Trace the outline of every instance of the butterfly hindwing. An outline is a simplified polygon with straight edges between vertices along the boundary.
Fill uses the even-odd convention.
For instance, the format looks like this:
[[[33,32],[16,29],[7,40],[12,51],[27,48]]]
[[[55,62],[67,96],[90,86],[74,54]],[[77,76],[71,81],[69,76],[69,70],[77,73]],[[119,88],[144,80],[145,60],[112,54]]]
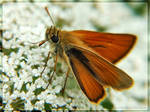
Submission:
[[[83,55],[82,57],[81,54],[77,51],[78,52],[74,51],[76,49],[69,49],[71,50],[67,51],[67,55],[69,56],[69,60],[71,68],[78,82],[80,87],[85,94],[88,98],[91,101],[95,103],[99,103],[99,101],[101,101],[105,96],[105,91],[102,85],[96,80],[95,79],[91,74],[91,72],[89,70],[88,66],[84,65],[87,63],[82,62],[81,59],[86,61],[86,57],[85,59]],[[80,58],[77,57],[79,56]]]
[[[120,69],[116,67],[112,64],[100,56],[99,56],[93,52],[79,47],[75,47],[74,45],[74,47],[69,50],[68,49],[68,54],[71,65],[72,68],[74,73],[77,78],[78,82],[81,80],[84,81],[85,77],[87,77],[83,74],[88,74],[88,77],[85,84],[88,83],[88,79],[89,81],[91,77],[93,81],[94,79],[98,82],[95,83],[98,83],[103,86],[110,87],[111,87],[117,90],[121,90],[129,88],[133,83],[133,81],[131,77],[126,73]],[[80,80],[78,80],[78,77],[80,77]],[[84,77],[81,77],[82,76]]]

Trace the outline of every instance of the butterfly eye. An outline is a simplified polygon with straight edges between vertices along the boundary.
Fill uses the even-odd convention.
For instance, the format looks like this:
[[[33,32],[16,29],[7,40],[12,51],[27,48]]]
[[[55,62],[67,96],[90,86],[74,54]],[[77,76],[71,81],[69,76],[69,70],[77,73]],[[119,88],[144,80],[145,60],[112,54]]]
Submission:
[[[54,35],[51,37],[51,40],[55,43],[57,43],[59,40],[58,36]]]

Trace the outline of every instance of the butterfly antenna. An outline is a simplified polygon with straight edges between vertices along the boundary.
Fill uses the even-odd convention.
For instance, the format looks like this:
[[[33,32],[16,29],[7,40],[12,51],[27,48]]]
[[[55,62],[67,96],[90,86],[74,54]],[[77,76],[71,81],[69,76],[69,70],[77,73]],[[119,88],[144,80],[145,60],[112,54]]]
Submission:
[[[50,19],[52,22],[55,27],[55,24],[48,10],[48,7],[45,7],[45,9],[50,18]]]

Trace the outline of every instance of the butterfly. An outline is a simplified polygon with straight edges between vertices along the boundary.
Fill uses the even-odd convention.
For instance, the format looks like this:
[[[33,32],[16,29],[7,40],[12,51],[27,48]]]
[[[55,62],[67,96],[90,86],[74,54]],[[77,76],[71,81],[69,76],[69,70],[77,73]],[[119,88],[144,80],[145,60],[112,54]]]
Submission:
[[[69,72],[73,73],[80,87],[83,92],[91,102],[98,103],[103,100],[106,95],[105,88],[110,87],[111,87],[116,90],[122,90],[130,88],[133,84],[133,79],[125,72],[119,68],[114,65],[115,64],[121,60],[122,58],[126,56],[133,47],[135,45],[137,38],[135,35],[129,34],[106,33],[92,31],[84,30],[64,31],[60,29],[58,29],[54,26],[53,26],[46,28],[46,32],[45,35],[46,39],[40,42],[39,46],[43,45],[45,42],[49,42],[51,49],[49,52],[47,60],[47,62],[50,54],[50,53],[54,54],[55,59],[55,63],[54,70],[56,70],[57,57],[60,57],[68,66],[68,70],[65,81],[63,90],[64,90]],[[54,24],[47,7],[45,8],[53,23]],[[46,68],[44,68],[42,72],[42,74],[45,69]],[[46,67],[47,63],[45,66]]]

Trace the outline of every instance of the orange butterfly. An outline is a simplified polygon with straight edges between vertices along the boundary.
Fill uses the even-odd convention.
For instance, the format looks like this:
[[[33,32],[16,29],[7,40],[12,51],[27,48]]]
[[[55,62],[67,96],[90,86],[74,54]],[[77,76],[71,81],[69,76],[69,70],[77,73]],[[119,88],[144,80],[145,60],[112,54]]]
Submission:
[[[120,69],[113,65],[114,64],[116,63],[125,56],[126,56],[133,46],[134,46],[137,39],[135,35],[127,34],[123,34],[103,33],[83,30],[67,31],[63,31],[59,29],[58,29],[54,26],[52,26],[46,29],[46,39],[42,41],[41,41],[39,45],[41,45],[48,41],[49,42],[51,46],[53,51],[52,53],[55,54],[56,59],[55,62],[54,70],[56,70],[57,56],[58,56],[64,60],[68,65],[68,70],[64,86],[65,89],[66,81],[70,70],[73,74],[74,74],[78,82],[80,87],[84,93],[91,102],[98,103],[103,99],[106,93],[105,92],[105,87],[111,87],[117,90],[121,90],[129,88],[133,85],[133,79],[126,73]],[[53,23],[54,23],[48,11],[47,7],[45,8]],[[45,66],[41,74],[42,74],[45,69],[47,62],[46,62]],[[50,50],[49,54],[51,53],[52,52]],[[52,75],[50,79],[51,80],[53,75]],[[49,59],[49,55],[48,56]]]

